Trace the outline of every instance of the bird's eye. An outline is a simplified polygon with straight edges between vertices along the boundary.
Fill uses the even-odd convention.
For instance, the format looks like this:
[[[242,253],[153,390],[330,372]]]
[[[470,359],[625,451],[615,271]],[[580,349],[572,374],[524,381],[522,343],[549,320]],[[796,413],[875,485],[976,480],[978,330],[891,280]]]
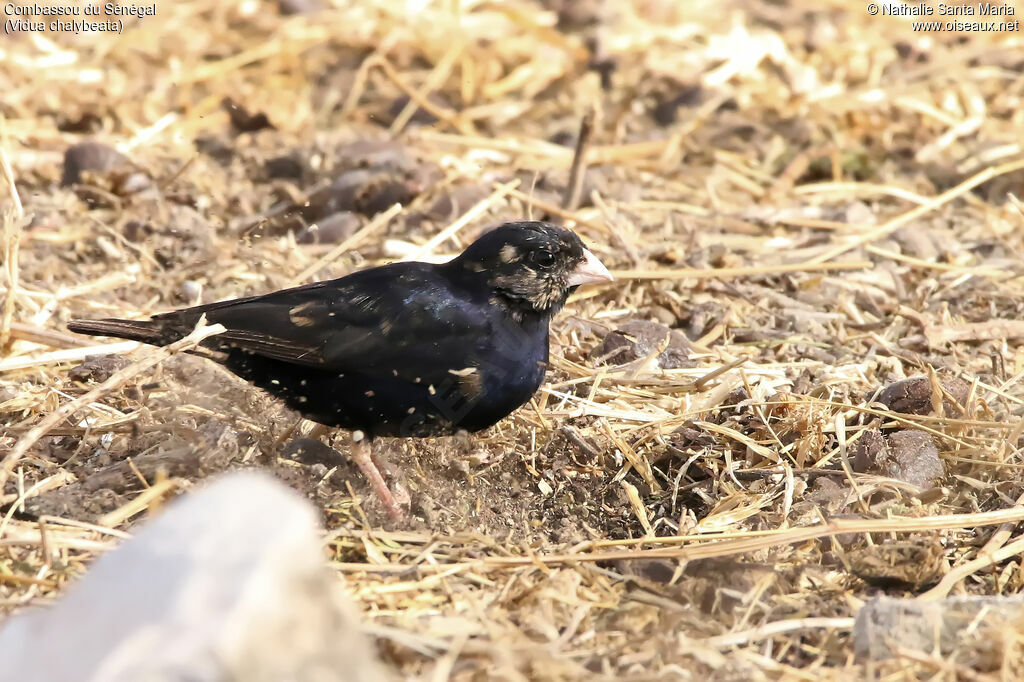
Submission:
[[[553,265],[555,261],[555,255],[551,252],[542,250],[537,252],[534,257],[534,260],[537,265],[541,267],[549,267]]]

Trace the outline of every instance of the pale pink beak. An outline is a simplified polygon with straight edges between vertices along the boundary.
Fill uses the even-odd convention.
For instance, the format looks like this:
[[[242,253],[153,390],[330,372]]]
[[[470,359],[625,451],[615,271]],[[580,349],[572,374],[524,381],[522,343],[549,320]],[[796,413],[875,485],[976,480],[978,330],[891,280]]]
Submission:
[[[588,250],[584,248],[584,261],[573,271],[568,275],[567,282],[569,286],[576,286],[586,284],[613,281],[613,276],[594,254]]]

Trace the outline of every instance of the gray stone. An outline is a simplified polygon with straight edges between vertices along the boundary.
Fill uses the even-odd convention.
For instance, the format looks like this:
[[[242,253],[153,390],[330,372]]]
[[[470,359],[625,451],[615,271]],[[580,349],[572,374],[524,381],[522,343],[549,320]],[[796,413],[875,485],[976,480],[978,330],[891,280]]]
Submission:
[[[871,472],[880,468],[880,461],[887,456],[888,446],[880,430],[873,429],[864,431],[856,442],[854,461],[854,470],[859,473]]]
[[[996,637],[1001,629],[1014,626],[1024,615],[1024,596],[1002,597],[979,596],[950,598],[940,601],[925,601],[876,597],[864,605],[856,616],[853,636],[855,653],[861,658],[878,661],[894,657],[899,649],[942,655],[946,655],[968,642],[980,642]]]
[[[890,457],[882,466],[888,476],[901,480],[921,488],[925,488],[938,482],[946,473],[933,437],[926,432],[914,429],[906,429],[890,434],[887,438]]]
[[[877,430],[865,431],[858,440],[855,450],[854,467],[858,473],[872,473],[903,481],[920,488],[926,488],[937,483],[946,473],[936,444],[932,436],[926,432],[915,429],[905,429],[884,436]]]
[[[15,615],[0,632],[0,652],[5,678],[52,682],[71,680],[102,682],[173,680],[266,682],[292,680],[323,682],[389,680],[372,653],[372,648],[361,635],[353,607],[342,599],[338,582],[326,567],[315,512],[307,502],[268,475],[236,472],[178,500],[123,545],[98,559],[86,575],[52,608]]]
[[[75,144],[66,150],[64,160],[64,168],[61,182],[61,186],[69,186],[83,181],[83,172],[91,172],[104,174],[117,171],[128,172],[133,169],[133,164],[126,156],[112,147],[99,142],[89,140]]]
[[[658,365],[663,369],[671,369],[694,366],[695,362],[690,359],[692,345],[682,332],[653,321],[635,319],[627,321],[614,331],[607,335],[603,342],[592,354],[592,358],[603,364],[625,364],[646,357],[663,347],[657,358]]]
[[[343,211],[332,215],[327,216],[308,226],[296,236],[296,241],[301,244],[340,243],[356,232],[361,225],[360,218],[354,213],[347,211]]]
[[[885,405],[892,411],[901,413],[925,415],[933,413],[932,398],[933,391],[931,381],[927,376],[916,376],[891,383],[883,388],[878,394],[876,401]],[[943,390],[959,404],[954,404],[950,399],[943,396],[943,410],[946,416],[960,417],[970,395],[970,385],[955,376],[939,379]]]

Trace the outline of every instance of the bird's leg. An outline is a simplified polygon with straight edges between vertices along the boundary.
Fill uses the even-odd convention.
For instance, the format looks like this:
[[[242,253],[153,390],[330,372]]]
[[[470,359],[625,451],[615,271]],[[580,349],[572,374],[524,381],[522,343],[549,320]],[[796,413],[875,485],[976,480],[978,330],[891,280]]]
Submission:
[[[403,507],[408,507],[411,503],[411,497],[409,493],[394,470],[382,465],[381,461],[376,454],[371,453],[370,457],[373,464],[377,467],[378,471],[386,472],[392,480],[389,489],[392,489],[392,494],[397,504]]]
[[[361,431],[353,431],[352,436],[352,443],[351,456],[357,465],[370,482],[371,486],[381,500],[389,516],[395,520],[404,516],[373,459],[370,441]]]

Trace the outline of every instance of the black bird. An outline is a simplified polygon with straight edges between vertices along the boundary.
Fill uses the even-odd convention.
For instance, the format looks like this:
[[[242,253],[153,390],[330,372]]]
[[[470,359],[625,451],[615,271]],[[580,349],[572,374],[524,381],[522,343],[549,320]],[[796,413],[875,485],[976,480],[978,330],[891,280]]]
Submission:
[[[488,428],[528,401],[544,380],[549,351],[549,322],[578,285],[612,280],[610,273],[573,232],[545,222],[508,222],[483,235],[448,263],[400,262],[363,270],[338,279],[160,314],[145,321],[111,319],[70,321],[70,331],[117,337],[158,345],[173,343],[190,333],[203,313],[209,322],[222,324],[227,330],[202,342],[226,368],[280,399],[312,421],[353,431],[352,455],[393,517],[401,514],[371,455],[370,441],[377,437],[427,437]]]

